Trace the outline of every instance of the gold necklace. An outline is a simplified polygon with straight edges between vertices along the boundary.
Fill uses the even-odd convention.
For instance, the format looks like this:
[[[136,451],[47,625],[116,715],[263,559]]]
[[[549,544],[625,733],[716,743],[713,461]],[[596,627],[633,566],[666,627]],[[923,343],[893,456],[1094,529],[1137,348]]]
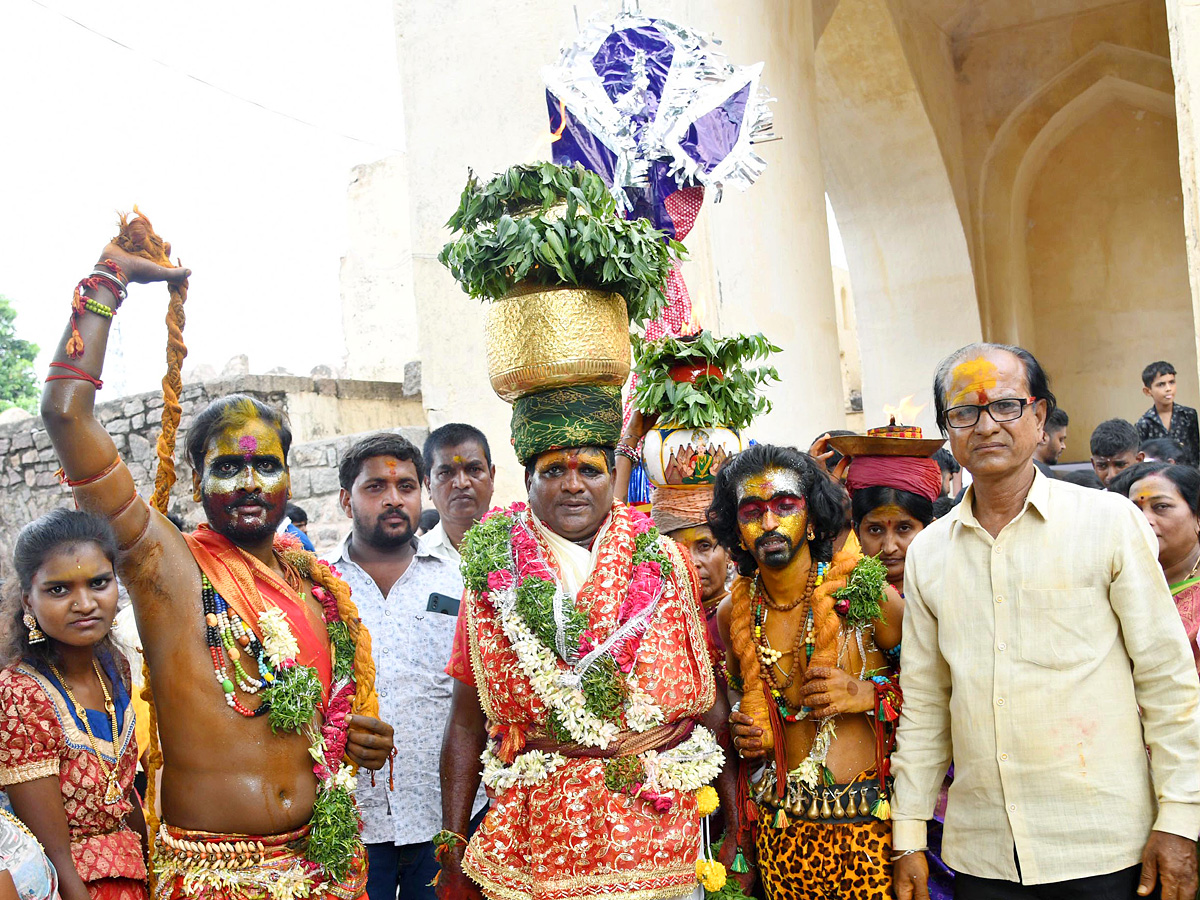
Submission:
[[[93,656],[93,667],[99,681],[105,700],[105,709],[110,718],[115,759],[114,765],[110,769],[101,754],[87,718],[86,710],[76,699],[67,681],[52,663],[48,663],[52,672],[64,689],[75,710],[77,716],[84,725],[85,732],[107,785],[104,800],[105,805],[115,804],[122,798],[118,781],[121,753],[115,708],[97,661]]]

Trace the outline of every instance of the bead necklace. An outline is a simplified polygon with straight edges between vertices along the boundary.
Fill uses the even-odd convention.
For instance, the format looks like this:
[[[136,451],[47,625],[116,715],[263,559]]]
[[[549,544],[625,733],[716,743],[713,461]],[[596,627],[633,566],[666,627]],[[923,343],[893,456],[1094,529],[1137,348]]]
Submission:
[[[207,577],[202,574],[202,599],[205,622],[206,640],[214,666],[214,676],[224,692],[227,705],[245,717],[252,718],[266,714],[270,708],[269,701],[265,700],[252,710],[243,705],[236,696],[234,684],[248,694],[256,694],[273,681],[274,677],[264,659],[264,650],[261,644],[237,614],[217,592]],[[241,664],[242,651],[257,662],[261,678],[252,678]],[[231,667],[234,673],[231,679],[229,672]]]
[[[85,732],[107,786],[104,798],[104,805],[116,804],[122,798],[119,782],[119,770],[122,751],[119,741],[119,734],[114,703],[110,695],[97,660],[93,657],[92,661],[94,670],[100,683],[105,702],[105,709],[110,719],[115,760],[111,770],[102,757],[84,708],[76,699],[67,681],[52,663],[48,663],[51,672],[63,688],[75,711],[76,715],[83,724]]]
[[[797,601],[786,606],[774,605],[764,591],[760,591],[757,574],[751,589],[751,597],[754,602],[754,631],[757,651],[767,675],[767,685],[782,718],[789,722],[801,721],[810,711],[806,706],[795,712],[789,712],[783,692],[792,686],[799,671],[800,647],[804,645],[806,663],[815,650],[815,629],[811,598],[817,587],[822,584],[829,564],[821,561],[810,568],[809,579],[804,592]],[[765,635],[765,626],[769,607],[777,611],[784,611],[796,608],[803,602],[806,608],[804,625],[797,629],[792,649],[792,662],[784,682],[780,684],[776,679],[774,669],[778,667],[778,660],[785,654],[771,647]]]

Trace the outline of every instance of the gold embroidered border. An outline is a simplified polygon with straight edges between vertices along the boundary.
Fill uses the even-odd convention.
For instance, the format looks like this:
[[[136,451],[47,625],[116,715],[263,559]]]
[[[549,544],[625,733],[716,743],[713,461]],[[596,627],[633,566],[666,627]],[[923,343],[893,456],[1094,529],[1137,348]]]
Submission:
[[[487,897],[502,900],[556,900],[613,894],[609,887],[620,885],[621,900],[662,900],[690,893],[697,886],[694,865],[666,867],[649,871],[635,869],[594,875],[538,881],[535,895],[532,880],[522,871],[502,865],[468,851],[462,863],[463,872],[480,885]]]
[[[86,734],[76,725],[66,699],[52,682],[31,666],[22,662],[16,669],[21,673],[35,680],[46,696],[55,712],[66,741],[71,748],[86,753],[93,753],[92,746]],[[126,707],[118,740],[122,754],[127,748],[135,729],[133,704],[129,702]],[[97,736],[95,740],[95,745],[110,765],[115,764],[119,758],[114,742],[105,740]],[[58,772],[56,760],[54,775]]]
[[[0,767],[0,781],[4,786],[27,782],[43,777],[60,775],[60,760],[56,757],[32,762],[10,768]]]
[[[706,624],[701,617],[702,604],[692,591],[692,583],[686,569],[690,564],[684,557],[677,542],[662,535],[659,541],[679,573],[672,579],[678,591],[692,652],[701,654],[692,660],[700,674],[700,694],[695,714],[700,715],[708,711],[715,701],[716,682],[713,667],[707,653],[707,641]]]

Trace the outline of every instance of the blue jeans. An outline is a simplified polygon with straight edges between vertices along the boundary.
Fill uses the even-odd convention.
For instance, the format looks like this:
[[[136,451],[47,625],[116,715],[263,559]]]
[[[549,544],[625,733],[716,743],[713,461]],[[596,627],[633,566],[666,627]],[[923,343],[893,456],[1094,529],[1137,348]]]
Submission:
[[[439,870],[439,865],[434,857],[432,841],[397,846],[390,843],[374,843],[366,845],[369,869],[366,888],[369,900],[419,900],[435,900],[435,888],[428,886]]]
[[[429,885],[441,868],[435,857],[432,841],[419,843],[399,845],[388,843],[370,843],[365,845],[368,857],[368,876],[366,889],[369,900],[436,900],[436,890]],[[468,838],[473,835],[488,809],[487,805],[471,820],[467,833]]]

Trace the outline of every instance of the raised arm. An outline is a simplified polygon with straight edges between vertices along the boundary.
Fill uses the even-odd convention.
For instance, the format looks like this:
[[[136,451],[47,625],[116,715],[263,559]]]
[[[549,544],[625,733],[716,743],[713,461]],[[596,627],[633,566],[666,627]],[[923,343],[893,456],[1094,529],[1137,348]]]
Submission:
[[[132,283],[166,282],[181,283],[191,273],[185,269],[163,267],[127,252],[112,242],[103,250],[95,271],[107,273],[105,278],[91,279],[95,285],[80,287],[80,305],[87,304],[82,310],[72,310],[72,319],[57,347],[42,397],[42,418],[79,507],[107,517],[113,525],[123,552],[127,550],[147,532],[151,522],[149,506],[137,495],[131,474],[120,460],[114,443],[94,415],[95,393],[100,384],[112,315],[119,305],[119,284],[126,279]],[[106,261],[117,264],[106,268]]]

